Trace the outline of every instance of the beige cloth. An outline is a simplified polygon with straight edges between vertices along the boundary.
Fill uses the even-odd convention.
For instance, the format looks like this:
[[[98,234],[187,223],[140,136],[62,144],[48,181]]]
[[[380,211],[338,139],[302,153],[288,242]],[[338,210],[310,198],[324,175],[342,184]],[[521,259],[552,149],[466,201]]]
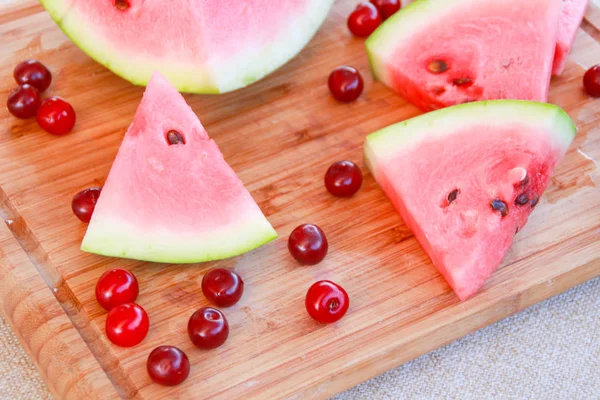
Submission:
[[[463,338],[358,386],[336,397],[336,400],[375,399],[534,399],[600,400],[600,277],[567,292]],[[21,400],[51,399],[50,394],[5,321],[0,318],[0,399]]]

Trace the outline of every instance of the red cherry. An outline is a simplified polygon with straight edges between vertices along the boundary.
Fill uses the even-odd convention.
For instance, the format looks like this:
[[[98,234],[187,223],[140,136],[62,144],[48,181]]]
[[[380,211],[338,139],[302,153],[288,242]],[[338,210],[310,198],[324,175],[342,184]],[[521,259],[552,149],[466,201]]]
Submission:
[[[326,256],[328,249],[328,242],[324,232],[317,226],[313,224],[303,224],[294,229],[290,235],[288,241],[288,248],[292,256],[299,262],[306,265],[314,265],[322,261]]]
[[[377,8],[373,4],[366,2],[361,2],[350,15],[347,22],[348,27],[354,36],[363,37],[369,36],[382,22],[381,16]]]
[[[76,115],[74,110],[71,105],[60,97],[51,97],[42,101],[37,112],[37,121],[40,127],[45,130],[45,131],[54,135],[64,135],[70,132],[74,127],[76,120]]]
[[[338,161],[331,165],[326,172],[324,180],[326,188],[332,195],[339,197],[351,197],[359,190],[362,184],[362,173],[359,167],[351,161]]]
[[[383,20],[385,20],[391,16],[399,10],[400,10],[401,6],[400,0],[369,0],[377,8],[380,13]]]
[[[340,286],[328,280],[325,280],[314,283],[307,292],[305,300],[306,309],[311,317],[317,321],[323,323],[332,323],[341,319],[345,314],[349,307],[349,297],[346,291]]]
[[[26,60],[17,65],[14,70],[13,75],[17,83],[21,85],[28,84],[43,92],[49,87],[52,79],[52,75],[45,65],[38,61],[34,60]]]
[[[142,307],[134,303],[127,303],[116,306],[109,311],[106,321],[105,328],[108,339],[113,343],[122,347],[131,347],[140,343],[147,335],[149,328],[149,319],[147,314]]]
[[[231,270],[224,268],[216,268],[204,275],[202,282],[202,291],[209,301],[220,307],[229,307],[237,303],[243,294],[244,282],[238,274]]]
[[[357,99],[361,95],[364,86],[361,74],[354,68],[347,66],[341,66],[334,69],[331,73],[328,80],[328,84],[330,91],[335,99],[341,102],[351,102]]]
[[[90,222],[96,204],[99,198],[101,192],[101,188],[96,187],[92,187],[79,192],[75,195],[72,201],[72,211],[81,221],[86,223]]]
[[[188,378],[190,371],[190,363],[186,354],[181,350],[173,346],[159,346],[151,352],[147,360],[147,370],[150,377],[156,383],[166,386],[175,386],[180,384]]]
[[[585,90],[590,96],[595,97],[600,97],[600,63],[590,68],[584,75],[583,82]]]
[[[106,310],[110,310],[116,306],[127,303],[132,303],[136,300],[139,293],[139,289],[138,282],[134,274],[124,269],[114,269],[105,272],[99,279],[96,286],[96,298],[99,304]]]
[[[27,119],[35,116],[40,105],[41,97],[38,91],[35,87],[26,84],[18,87],[9,94],[7,101],[7,107],[10,113],[14,116],[21,119]]]
[[[210,307],[206,307],[198,310],[190,317],[188,324],[188,335],[195,346],[202,349],[213,349],[219,347],[227,340],[229,333],[229,325],[224,315],[217,309]]]

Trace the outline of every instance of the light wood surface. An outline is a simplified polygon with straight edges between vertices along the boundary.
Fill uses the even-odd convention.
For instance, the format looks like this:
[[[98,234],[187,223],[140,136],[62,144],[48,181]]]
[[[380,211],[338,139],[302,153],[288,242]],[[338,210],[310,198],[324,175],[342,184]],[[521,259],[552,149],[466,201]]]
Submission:
[[[67,39],[35,1],[6,0],[0,3],[0,96],[4,99],[15,84],[10,77],[15,63],[33,56],[49,66],[55,77],[49,93],[67,98],[77,110],[78,121],[74,133],[59,138],[43,133],[33,121],[18,121],[0,109],[0,213],[15,237],[0,229],[0,307],[35,361],[54,394],[60,398],[185,398],[324,398],[600,274],[600,101],[587,97],[580,86],[584,69],[600,61],[600,45],[595,41],[597,9],[590,10],[563,77],[553,78],[550,101],[564,107],[578,125],[579,133],[527,226],[520,232],[504,264],[477,296],[461,304],[439,275],[365,168],[364,188],[353,199],[334,199],[323,190],[322,177],[330,162],[347,158],[362,163],[362,141],[369,132],[418,114],[418,110],[370,78],[362,40],[350,37],[343,21],[356,2],[338,1],[323,28],[299,56],[268,78],[241,91],[219,96],[185,96],[279,234],[278,241],[243,256],[223,262],[184,266],[154,264],[105,258],[78,251],[86,227],[71,214],[70,200],[78,190],[103,183],[143,91],[118,78],[86,56]],[[142,290],[138,301],[149,313],[152,328],[144,342],[131,350],[110,345],[102,332],[106,314],[94,299],[94,284],[102,272],[115,266],[130,269],[137,275]],[[224,311],[231,324],[230,341],[216,351],[199,351],[186,336],[187,319],[198,308],[208,304],[199,289],[203,273],[216,265],[234,268],[246,281],[246,291],[240,303]],[[303,310],[304,291],[317,279],[331,279],[343,285],[352,297],[349,314],[337,324],[325,326],[312,322]],[[146,356],[156,345],[173,344],[186,351],[192,363],[192,376],[182,385],[171,389],[152,384],[145,371]],[[303,222],[317,222],[329,236],[330,252],[323,264],[300,268],[287,253],[286,240],[291,229]],[[326,84],[327,73],[340,63],[359,67],[367,81],[364,95],[354,104],[340,105],[330,98]]]

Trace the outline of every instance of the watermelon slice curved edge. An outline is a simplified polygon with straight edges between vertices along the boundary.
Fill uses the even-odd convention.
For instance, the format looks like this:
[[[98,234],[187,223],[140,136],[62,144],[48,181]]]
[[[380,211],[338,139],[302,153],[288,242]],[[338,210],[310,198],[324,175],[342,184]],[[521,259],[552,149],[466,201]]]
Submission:
[[[126,133],[102,190],[81,246],[83,251],[109,256],[168,263],[194,263],[228,258],[247,252],[275,239],[277,234],[232,168],[228,165],[216,144],[208,135],[195,114],[178,91],[160,73],[155,73],[149,82],[133,121]],[[168,133],[174,129],[183,136],[184,144],[169,144]]]
[[[467,299],[479,290],[501,263],[512,244],[515,233],[522,229],[549,182],[555,166],[566,152],[576,133],[576,128],[570,117],[560,108],[551,104],[512,100],[498,100],[465,104],[436,111],[387,127],[368,136],[364,148],[365,163],[372,174],[434,264],[461,300]]]
[[[145,86],[155,70],[159,71],[181,92],[215,94],[236,90],[263,78],[283,65],[301,51],[315,34],[326,18],[334,0],[286,0],[274,7],[271,1],[263,0],[230,1],[226,0],[184,0],[177,2],[127,0],[128,9],[120,11],[114,0],[107,1],[40,0],[52,18],[69,38],[89,56],[119,76],[136,85]]]

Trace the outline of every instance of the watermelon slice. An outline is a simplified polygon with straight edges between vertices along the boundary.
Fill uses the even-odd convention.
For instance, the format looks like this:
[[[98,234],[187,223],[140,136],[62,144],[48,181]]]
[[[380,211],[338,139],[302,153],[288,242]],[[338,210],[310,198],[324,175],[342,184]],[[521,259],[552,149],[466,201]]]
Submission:
[[[547,97],[556,43],[559,13],[561,9],[561,0],[446,0],[419,0],[402,9],[392,16],[368,38],[366,45],[373,72],[376,78],[425,111],[473,101],[491,99],[516,99],[546,101]]]
[[[553,64],[552,75],[559,75],[563,72],[567,57],[570,51],[576,36],[577,30],[583,20],[589,0],[563,0],[561,11],[559,18],[559,23],[556,47]],[[402,7],[408,6],[414,0],[402,0]],[[441,2],[446,0],[437,0]]]
[[[281,0],[275,5],[271,0],[186,0],[170,1],[148,0],[40,0],[59,26],[83,51],[118,75],[137,85],[146,85],[155,69],[164,74],[179,91],[199,93],[222,93],[246,86],[272,72],[297,54],[308,42],[325,19],[334,0]]]
[[[231,257],[251,250],[275,239],[277,235],[235,173],[225,161],[215,142],[211,140],[195,114],[175,88],[157,72],[150,80],[134,119],[125,136],[96,206],[81,248],[85,251],[104,255],[167,263],[194,263]],[[176,143],[180,139],[183,144],[170,144],[169,139]]]
[[[570,51],[576,36],[577,30],[582,21],[588,4],[588,0],[563,0],[561,13],[559,20],[559,28],[552,73],[555,75],[559,75],[563,72],[567,57]]]
[[[426,114],[383,129],[367,137],[364,151],[368,167],[375,178],[433,262],[446,279],[460,299],[466,299],[475,293],[498,267],[512,243],[515,233],[522,228],[549,182],[555,166],[567,150],[576,133],[574,124],[564,111],[554,105],[523,101],[498,100],[460,105]]]

